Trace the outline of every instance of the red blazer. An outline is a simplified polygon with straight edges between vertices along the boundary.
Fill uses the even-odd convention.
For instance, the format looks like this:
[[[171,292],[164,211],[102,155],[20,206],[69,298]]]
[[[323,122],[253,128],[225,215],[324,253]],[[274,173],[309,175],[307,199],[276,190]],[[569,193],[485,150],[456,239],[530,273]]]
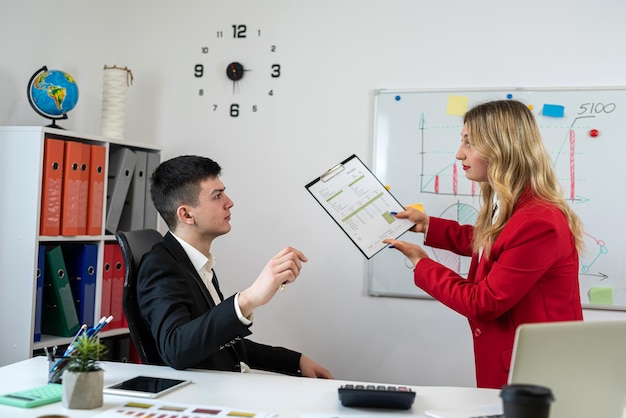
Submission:
[[[526,193],[521,196],[509,220],[494,243],[489,258],[479,256],[471,250],[473,227],[434,217],[430,218],[425,245],[448,250],[460,255],[472,257],[467,279],[431,259],[421,259],[414,270],[414,283],[426,292],[452,309],[468,318],[473,337],[477,387],[498,388],[507,383],[516,328],[524,323],[572,320],[583,320],[578,277],[579,261],[573,238],[565,217],[559,209]]]

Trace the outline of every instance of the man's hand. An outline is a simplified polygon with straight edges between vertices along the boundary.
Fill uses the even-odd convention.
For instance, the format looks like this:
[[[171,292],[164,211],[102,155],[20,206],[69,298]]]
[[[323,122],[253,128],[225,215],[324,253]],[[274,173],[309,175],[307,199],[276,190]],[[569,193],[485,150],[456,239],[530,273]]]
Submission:
[[[315,378],[334,379],[334,378],[328,370],[319,364],[302,354],[300,360],[300,369],[302,376]]]
[[[308,260],[301,251],[291,247],[287,247],[271,258],[261,273],[252,285],[239,293],[238,301],[241,312],[245,317],[249,317],[253,310],[258,307],[268,303],[282,285],[294,282],[300,273],[302,267],[302,263]]]

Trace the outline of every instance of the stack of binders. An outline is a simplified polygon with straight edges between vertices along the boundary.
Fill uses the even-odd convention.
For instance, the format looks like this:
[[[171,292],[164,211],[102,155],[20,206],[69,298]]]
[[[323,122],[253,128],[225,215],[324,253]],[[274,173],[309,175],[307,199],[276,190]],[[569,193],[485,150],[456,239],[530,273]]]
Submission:
[[[38,342],[42,333],[52,335],[66,337],[73,335],[78,329],[80,323],[91,327],[94,323],[98,246],[94,244],[68,244],[59,245],[40,245],[38,268],[43,274],[38,278],[35,319],[35,331],[34,340]]]
[[[104,266],[102,280],[101,305],[101,314],[107,316],[112,315],[114,318],[109,327],[113,329],[124,327],[123,317],[124,319],[122,300],[124,287],[125,273],[125,267],[120,245],[112,242],[104,244]]]
[[[33,341],[40,341],[43,334],[67,337],[74,335],[82,323],[90,327],[95,321],[96,292],[101,296],[100,314],[114,317],[111,328],[126,327],[122,304],[123,287],[125,275],[123,258],[118,243],[100,242],[84,237],[114,234],[119,230],[156,228],[158,215],[149,195],[149,177],[160,162],[160,153],[115,144],[93,143],[61,138],[50,133],[44,139],[43,172],[39,234],[46,237],[77,236],[77,241],[64,240],[60,245],[49,242],[40,244],[36,270],[33,277],[37,282]],[[98,269],[102,269],[102,288],[96,291],[96,280]],[[102,265],[97,265],[100,251],[104,254]]]
[[[106,154],[106,146],[51,138],[45,138],[40,230],[40,235],[47,236],[101,235],[102,231],[102,214],[104,199],[104,178]]]
[[[120,147],[111,150],[108,180],[107,201],[107,212],[105,229],[109,233],[113,234],[119,230],[124,231],[156,227],[157,213],[151,200],[149,192],[149,176],[159,164],[159,154]]]

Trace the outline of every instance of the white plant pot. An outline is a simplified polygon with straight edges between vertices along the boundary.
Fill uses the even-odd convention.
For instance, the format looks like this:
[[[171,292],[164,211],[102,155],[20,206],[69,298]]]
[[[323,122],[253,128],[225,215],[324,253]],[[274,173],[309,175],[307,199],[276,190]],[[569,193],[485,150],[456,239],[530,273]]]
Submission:
[[[62,389],[62,405],[67,408],[72,409],[90,409],[97,408],[103,405],[103,370],[97,370],[99,371],[81,372],[80,373],[67,371],[63,372]]]

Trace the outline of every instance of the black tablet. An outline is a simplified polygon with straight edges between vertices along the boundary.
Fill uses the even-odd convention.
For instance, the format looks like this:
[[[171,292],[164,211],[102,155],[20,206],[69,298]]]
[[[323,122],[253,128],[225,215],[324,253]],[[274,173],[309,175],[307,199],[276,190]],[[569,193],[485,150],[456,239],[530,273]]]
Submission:
[[[144,376],[138,376],[104,388],[103,393],[108,394],[119,395],[136,397],[155,398],[193,382],[190,380],[186,380],[167,378]]]

